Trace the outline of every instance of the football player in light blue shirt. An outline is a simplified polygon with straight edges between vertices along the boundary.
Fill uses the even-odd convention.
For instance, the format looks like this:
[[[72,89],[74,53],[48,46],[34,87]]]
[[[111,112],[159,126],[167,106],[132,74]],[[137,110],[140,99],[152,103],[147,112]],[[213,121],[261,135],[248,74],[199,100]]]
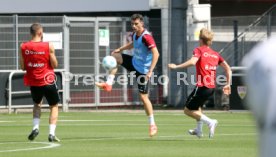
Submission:
[[[153,109],[151,101],[149,99],[148,92],[149,80],[157,63],[159,57],[159,53],[154,40],[150,33],[144,28],[143,16],[139,14],[135,14],[131,16],[131,24],[133,31],[132,41],[116,49],[112,52],[112,56],[116,58],[118,64],[124,67],[131,72],[135,72],[136,78],[138,84],[139,94],[144,106],[147,115],[149,120],[149,136],[151,137],[157,134],[157,127],[154,120]],[[111,91],[113,82],[117,71],[117,68],[110,70],[109,76],[107,77],[107,81],[104,83],[100,83],[96,82],[95,84],[106,91]],[[120,53],[128,49],[133,49],[133,56]]]

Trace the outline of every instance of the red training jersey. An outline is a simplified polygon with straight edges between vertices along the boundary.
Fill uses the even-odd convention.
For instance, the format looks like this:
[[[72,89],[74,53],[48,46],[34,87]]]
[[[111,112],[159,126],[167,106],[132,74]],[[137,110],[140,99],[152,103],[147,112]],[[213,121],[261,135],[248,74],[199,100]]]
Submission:
[[[26,73],[24,77],[24,84],[27,86],[42,86],[50,84],[54,82],[54,71],[50,63],[50,57],[49,52],[50,54],[49,46],[49,42],[34,42],[30,41],[28,42],[24,42],[21,47],[22,56],[24,60],[24,64],[26,71]]]
[[[224,61],[224,60],[220,55],[219,53],[211,49],[210,47],[206,46],[202,46],[194,49],[193,54],[193,56],[198,58],[198,60],[196,64],[197,86],[200,87],[204,86],[208,88],[215,88],[216,72],[217,65],[218,65]]]

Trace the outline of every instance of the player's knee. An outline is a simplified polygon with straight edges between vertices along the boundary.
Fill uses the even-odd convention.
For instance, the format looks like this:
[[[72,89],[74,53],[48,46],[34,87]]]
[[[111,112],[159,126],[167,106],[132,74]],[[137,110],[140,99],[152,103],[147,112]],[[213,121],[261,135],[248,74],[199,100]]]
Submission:
[[[143,101],[149,99],[148,96],[148,94],[140,93],[140,97],[142,100]]]
[[[190,110],[189,109],[185,107],[184,110],[184,114],[189,115],[190,114]]]
[[[34,107],[40,108],[42,105],[42,101],[44,100],[40,99],[36,99],[38,100],[34,100]]]
[[[53,103],[48,105],[50,105],[50,108],[58,108],[58,103]]]
[[[57,121],[58,117],[58,115],[54,114],[56,115],[50,115],[50,121]]]
[[[122,64],[123,60],[121,54],[117,53],[115,53],[111,55],[116,59],[117,63],[118,64]]]
[[[53,104],[55,105],[50,105],[50,108],[51,112],[58,112],[58,104]]]

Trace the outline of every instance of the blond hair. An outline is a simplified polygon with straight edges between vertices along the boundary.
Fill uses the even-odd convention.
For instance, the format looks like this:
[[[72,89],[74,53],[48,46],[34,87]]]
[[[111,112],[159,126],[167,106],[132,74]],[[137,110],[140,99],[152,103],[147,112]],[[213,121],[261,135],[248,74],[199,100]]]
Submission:
[[[200,34],[199,37],[202,41],[204,45],[210,46],[212,43],[213,38],[214,34],[213,32],[208,30],[209,29],[203,28],[200,30]]]

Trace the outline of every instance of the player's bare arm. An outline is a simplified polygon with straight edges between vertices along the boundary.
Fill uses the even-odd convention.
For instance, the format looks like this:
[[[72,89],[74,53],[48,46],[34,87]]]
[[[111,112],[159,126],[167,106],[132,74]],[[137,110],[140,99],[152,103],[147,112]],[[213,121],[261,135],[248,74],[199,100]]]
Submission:
[[[133,42],[129,42],[129,43],[121,47],[114,50],[111,54],[118,53],[120,53],[124,50],[132,49],[133,47]]]
[[[52,43],[49,43],[50,55],[50,61],[52,68],[57,68],[58,64],[57,57],[56,59],[55,51],[54,47]]]
[[[198,59],[197,57],[193,57],[191,58],[187,61],[183,63],[178,65],[174,64],[170,63],[172,64],[168,64],[168,67],[172,69],[185,68],[192,66],[193,66],[197,63]]]
[[[230,67],[226,61],[223,61],[225,62],[220,63],[220,67],[221,65],[224,69],[226,73],[227,81],[226,85],[223,87],[223,90],[224,94],[228,95],[231,94],[231,86],[230,88],[231,82],[232,72]]]
[[[155,47],[151,49],[152,55],[152,61],[149,71],[146,76],[148,80],[150,78],[155,67],[158,61],[159,55],[158,49]]]
[[[20,55],[19,53],[20,57],[20,66],[22,70],[27,70],[25,68],[23,55],[22,54],[22,50],[20,50]],[[22,43],[21,46],[19,47],[22,47]]]

